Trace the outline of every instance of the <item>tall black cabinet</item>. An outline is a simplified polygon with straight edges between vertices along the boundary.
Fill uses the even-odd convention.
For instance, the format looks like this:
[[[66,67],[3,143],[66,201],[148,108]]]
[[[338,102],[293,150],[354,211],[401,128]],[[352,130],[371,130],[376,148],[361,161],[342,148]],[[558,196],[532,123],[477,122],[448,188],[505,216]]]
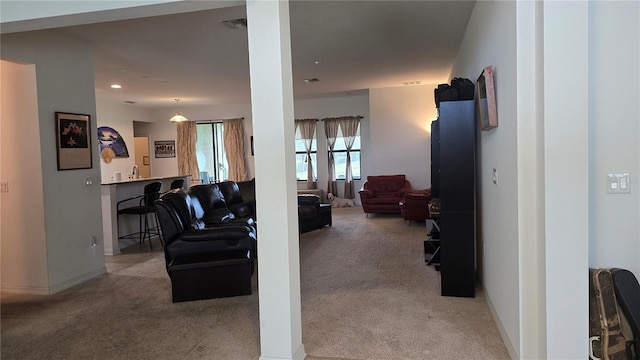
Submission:
[[[440,103],[439,116],[436,123],[438,142],[434,160],[433,141],[432,144],[432,167],[435,160],[439,173],[432,173],[432,179],[437,178],[440,206],[440,253],[441,295],[448,296],[475,297],[475,211],[476,143],[475,109],[473,100],[468,101],[452,101]]]

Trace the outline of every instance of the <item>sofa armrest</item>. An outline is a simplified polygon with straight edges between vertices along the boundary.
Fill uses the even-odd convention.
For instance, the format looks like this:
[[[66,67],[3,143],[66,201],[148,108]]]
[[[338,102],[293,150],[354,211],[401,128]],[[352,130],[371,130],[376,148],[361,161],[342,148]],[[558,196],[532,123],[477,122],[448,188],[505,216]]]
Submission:
[[[361,189],[359,192],[361,200],[365,200],[374,197],[374,192],[371,190],[365,189]]]
[[[240,226],[234,227],[227,226],[223,227],[206,228],[199,230],[189,230],[180,234],[179,239],[186,242],[212,241],[225,240],[234,240],[243,238],[248,236],[252,236],[250,228]]]
[[[398,197],[402,197],[406,194],[412,191],[412,189],[410,183],[407,181],[405,181],[405,183],[402,188],[399,189],[396,193],[396,194]]]

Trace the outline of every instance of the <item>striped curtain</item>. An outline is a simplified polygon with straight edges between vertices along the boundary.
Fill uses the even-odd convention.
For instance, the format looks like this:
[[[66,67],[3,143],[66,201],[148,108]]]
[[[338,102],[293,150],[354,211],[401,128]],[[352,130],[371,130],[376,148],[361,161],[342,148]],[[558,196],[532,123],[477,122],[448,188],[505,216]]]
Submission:
[[[229,119],[223,120],[224,134],[224,146],[229,169],[228,180],[237,181],[242,181],[246,180],[247,174],[245,162],[244,139],[244,132],[243,121],[242,117],[237,119]]]
[[[200,183],[200,178],[196,154],[196,142],[197,138],[196,123],[192,121],[177,122],[177,155],[179,175],[191,175],[191,181],[195,184]]]
[[[303,119],[299,120],[295,120],[295,126],[298,131],[295,132],[300,134],[300,139],[302,139],[304,144],[306,153],[307,171],[307,189],[316,189],[317,187],[313,174],[313,168],[311,154],[312,147],[316,129],[317,119]]]

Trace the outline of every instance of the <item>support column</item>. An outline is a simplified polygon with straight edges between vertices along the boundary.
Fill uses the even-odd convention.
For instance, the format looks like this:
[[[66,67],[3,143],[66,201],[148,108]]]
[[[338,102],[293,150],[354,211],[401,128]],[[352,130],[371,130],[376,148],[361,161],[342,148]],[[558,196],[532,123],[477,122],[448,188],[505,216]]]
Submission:
[[[249,59],[250,68],[252,112],[254,135],[257,213],[259,231],[258,240],[258,262],[260,318],[261,360],[276,359],[288,359],[303,360],[306,355],[302,344],[301,317],[300,280],[295,163],[293,95],[288,1],[271,1],[249,0],[247,4]]]
[[[546,310],[547,359],[584,359],[588,357],[588,348],[586,340],[589,336],[588,304],[589,214],[589,78],[589,2],[583,1],[572,2],[545,0],[543,4],[544,76],[544,144],[545,213]],[[571,79],[571,95],[566,94],[566,79]],[[569,332],[564,324],[570,324]]]

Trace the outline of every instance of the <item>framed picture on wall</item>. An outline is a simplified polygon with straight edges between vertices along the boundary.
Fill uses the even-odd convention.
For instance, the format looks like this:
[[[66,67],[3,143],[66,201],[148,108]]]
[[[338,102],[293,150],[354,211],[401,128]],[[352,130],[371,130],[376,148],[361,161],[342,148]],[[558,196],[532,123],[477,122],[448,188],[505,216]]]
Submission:
[[[92,150],[90,130],[91,129],[90,120],[91,115],[59,112],[55,112],[56,130],[56,142],[57,166],[58,170],[63,170],[86,169],[92,168]]]
[[[493,72],[492,66],[486,66],[477,81],[477,97],[476,95],[477,106],[481,130],[490,130],[498,126],[497,110]]]
[[[154,141],[155,154],[155,158],[172,158],[176,157],[175,148],[175,140],[166,140],[162,141]]]

